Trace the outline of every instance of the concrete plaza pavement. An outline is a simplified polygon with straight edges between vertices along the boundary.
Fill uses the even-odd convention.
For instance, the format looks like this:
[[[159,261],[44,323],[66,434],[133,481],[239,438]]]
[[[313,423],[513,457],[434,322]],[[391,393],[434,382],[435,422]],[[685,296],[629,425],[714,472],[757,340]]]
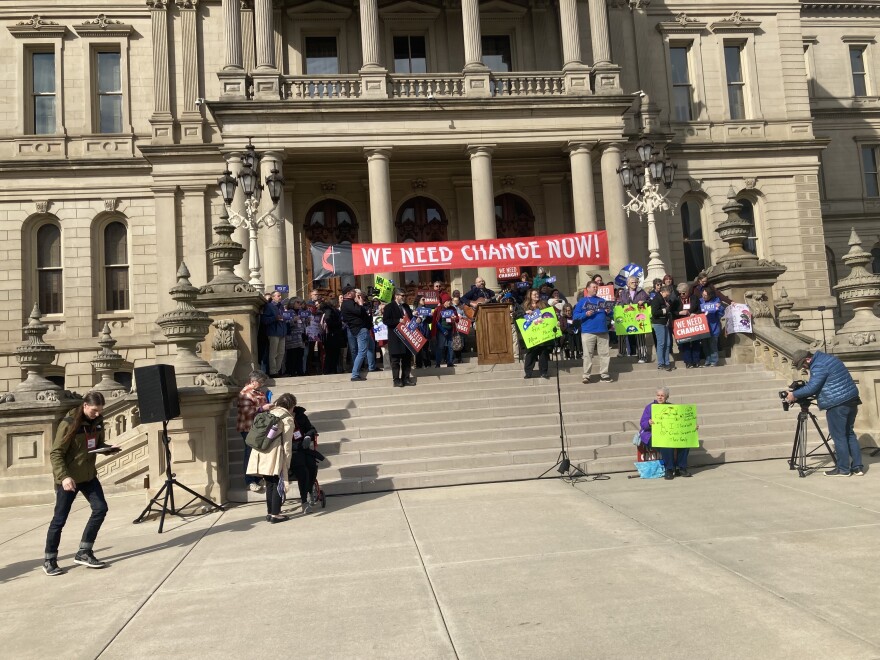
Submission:
[[[0,655],[10,658],[236,658],[260,655],[307,658],[880,658],[880,572],[873,569],[880,540],[880,468],[860,478],[830,479],[816,473],[802,480],[781,461],[722,465],[696,471],[694,478],[644,481],[617,474],[606,480],[570,484],[557,480],[489,484],[329,498],[327,509],[274,526],[265,522],[265,505],[252,504],[182,521],[175,518],[159,536],[156,521],[131,525],[144,503],[143,495],[110,497],[110,512],[95,549],[111,566],[98,572],[71,562],[88,510],[81,498],[65,530],[60,561],[68,573],[52,579],[40,567],[49,506],[0,510]]]

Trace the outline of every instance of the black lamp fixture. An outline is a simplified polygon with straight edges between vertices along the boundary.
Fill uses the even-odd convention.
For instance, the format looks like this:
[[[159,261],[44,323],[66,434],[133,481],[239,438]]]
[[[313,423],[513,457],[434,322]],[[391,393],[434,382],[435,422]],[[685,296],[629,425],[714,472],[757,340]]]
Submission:
[[[221,192],[222,197],[227,205],[232,205],[237,184],[236,178],[232,176],[230,169],[226,169],[221,177],[218,178],[217,182]]]
[[[663,174],[662,178],[667,189],[672,187],[675,177],[675,171],[677,167],[667,155],[663,164]]]
[[[252,142],[252,138],[248,137],[249,143],[245,148],[245,150],[241,155],[241,162],[243,167],[253,169],[255,168],[257,157],[255,148]]]
[[[283,192],[283,180],[278,171],[274,166],[270,173],[265,180],[266,186],[273,204],[277,204]]]
[[[621,167],[617,170],[624,188],[628,190],[633,186],[634,180],[634,170],[631,166],[628,158],[624,158]]]
[[[654,152],[654,143],[643,137],[636,147],[636,151],[642,163],[645,164],[649,163]]]
[[[245,195],[249,200],[254,194],[258,184],[258,180],[257,176],[251,167],[243,167],[238,176],[238,181]]]

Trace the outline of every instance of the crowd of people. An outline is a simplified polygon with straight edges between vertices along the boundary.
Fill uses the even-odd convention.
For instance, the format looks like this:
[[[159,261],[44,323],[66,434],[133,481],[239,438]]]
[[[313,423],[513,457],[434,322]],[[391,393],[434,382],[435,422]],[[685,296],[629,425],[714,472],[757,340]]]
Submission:
[[[555,280],[545,268],[538,268],[534,278],[524,271],[517,280],[506,282],[498,293],[488,288],[480,276],[465,294],[457,290],[447,293],[439,280],[425,295],[409,295],[397,288],[390,303],[348,285],[337,298],[323,298],[318,290],[312,290],[307,300],[295,296],[285,299],[279,291],[268,295],[261,319],[258,341],[261,369],[273,378],[350,372],[352,381],[365,380],[369,372],[383,371],[383,351],[389,354],[395,388],[416,385],[411,370],[429,367],[453,367],[462,360],[462,353],[475,346],[474,324],[466,335],[461,333],[459,319],[475,317],[474,309],[484,302],[501,302],[510,305],[515,354],[524,364],[524,377],[548,377],[550,355],[558,348],[565,359],[583,360],[583,383],[591,382],[593,356],[599,357],[599,381],[609,382],[612,347],[616,347],[618,357],[632,357],[640,364],[651,362],[653,348],[658,370],[675,370],[679,361],[687,368],[718,367],[723,313],[730,300],[711,285],[704,271],[691,282],[677,285],[671,274],[654,280],[644,289],[638,277],[627,277],[624,287],[605,282],[597,273],[571,303],[555,285]],[[537,310],[554,309],[559,331],[553,340],[527,349],[515,321]],[[613,316],[614,306],[643,305],[651,308],[650,334],[626,334],[616,331]],[[701,313],[706,315],[711,336],[698,341],[673,341],[673,323],[678,319]],[[406,318],[429,340],[415,355],[394,331]]]

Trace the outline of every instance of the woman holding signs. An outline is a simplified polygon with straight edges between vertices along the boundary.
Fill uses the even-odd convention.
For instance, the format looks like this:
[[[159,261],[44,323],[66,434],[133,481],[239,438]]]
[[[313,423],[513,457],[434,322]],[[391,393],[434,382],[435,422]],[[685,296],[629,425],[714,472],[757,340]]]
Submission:
[[[687,469],[687,460],[690,449],[684,448],[673,449],[669,448],[659,448],[665,470],[665,480],[672,480],[675,476],[688,477],[693,476]],[[653,420],[651,416],[653,404],[669,404],[670,391],[668,387],[657,388],[655,400],[646,406],[640,421],[640,442],[647,446],[651,445]]]
[[[523,313],[516,318],[527,318],[539,311],[543,323],[553,323],[556,328],[555,336],[550,339],[527,349],[524,364],[524,379],[532,378],[535,361],[538,362],[540,378],[549,379],[548,371],[550,354],[554,347],[556,338],[560,335],[554,309],[547,301],[541,299],[539,291],[535,289],[530,289],[527,295],[522,308]]]

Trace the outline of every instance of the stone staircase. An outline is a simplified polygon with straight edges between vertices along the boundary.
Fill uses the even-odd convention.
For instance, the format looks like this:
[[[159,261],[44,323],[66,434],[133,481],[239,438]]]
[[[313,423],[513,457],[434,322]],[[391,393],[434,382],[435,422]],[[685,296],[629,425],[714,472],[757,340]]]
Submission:
[[[416,370],[417,387],[392,388],[390,371],[370,374],[368,381],[352,383],[346,375],[278,380],[271,388],[276,395],[293,391],[319,431],[319,448],[327,458],[318,475],[329,495],[535,478],[554,465],[558,456],[560,434],[555,373],[551,365],[551,378],[523,380],[521,364],[482,366],[472,362],[449,368]],[[658,371],[655,364],[638,365],[628,358],[612,359],[613,382],[582,384],[580,361],[561,361],[559,374],[564,425],[571,460],[589,474],[634,471],[635,450],[631,441],[643,409],[659,386],[669,386],[673,403],[697,403],[702,448],[691,451],[691,466],[789,457],[796,424],[795,412],[783,412],[777,393],[787,383],[759,366],[730,366],[694,370]],[[264,496],[244,491],[242,473],[242,444],[231,417],[230,443],[231,501],[259,500]]]

